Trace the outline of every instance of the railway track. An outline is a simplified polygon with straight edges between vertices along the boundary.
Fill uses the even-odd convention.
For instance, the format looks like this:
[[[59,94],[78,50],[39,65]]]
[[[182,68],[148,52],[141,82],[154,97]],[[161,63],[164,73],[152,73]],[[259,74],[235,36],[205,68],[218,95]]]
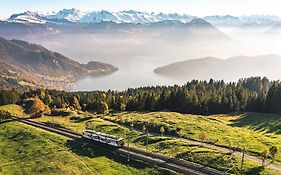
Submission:
[[[193,175],[221,175],[226,174],[220,171],[191,162],[182,161],[178,159],[165,156],[153,153],[148,152],[141,150],[133,148],[124,147],[120,148],[115,148],[108,146],[102,146],[99,144],[95,144],[95,146],[101,149],[113,152],[118,154],[122,156],[128,156],[132,158],[146,162],[161,167],[166,168],[171,170],[182,174]],[[82,135],[78,133],[66,129],[60,128],[54,128],[46,125],[42,123],[20,118],[14,117],[13,118],[13,119],[28,125],[35,127],[67,137],[73,139],[83,139]]]

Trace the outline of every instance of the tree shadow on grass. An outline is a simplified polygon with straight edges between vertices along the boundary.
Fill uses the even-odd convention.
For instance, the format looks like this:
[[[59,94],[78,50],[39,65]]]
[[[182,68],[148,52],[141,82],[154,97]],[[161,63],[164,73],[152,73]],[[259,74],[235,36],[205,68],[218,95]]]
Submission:
[[[93,119],[95,117],[89,116],[91,117],[81,117],[83,118],[79,117],[72,117],[69,119],[75,123],[79,123]]]
[[[147,141],[150,146],[150,144],[154,144],[164,141],[169,140],[169,138],[166,138],[162,137],[164,138],[158,137],[160,138],[152,137],[154,138],[149,137]],[[133,139],[133,143],[141,142],[146,144],[146,136],[144,133],[143,135],[134,140]]]
[[[254,113],[244,113],[246,114],[242,114],[240,118],[232,121],[234,123],[230,124],[230,126],[241,127],[248,127],[253,130],[258,131],[265,131],[268,133],[272,133],[281,134],[281,115],[276,114],[272,114]]]
[[[46,122],[42,122],[43,124],[50,127],[62,129],[69,130],[69,129],[57,123],[49,122],[50,121]]]
[[[252,168],[246,172],[245,173],[245,174],[250,175],[259,175],[263,174],[264,168],[263,166],[258,166],[260,167],[256,167]]]
[[[211,167],[220,170],[224,170],[220,167],[224,166],[225,160],[225,156],[227,156],[230,154],[228,153],[224,153],[218,154],[217,152],[203,151],[198,151],[194,152],[197,148],[190,149],[190,150],[176,155],[176,158],[188,161],[190,161],[201,164],[201,165]],[[208,156],[203,156],[196,157],[199,155],[197,154],[206,155],[210,155]],[[211,153],[212,154],[214,155],[211,156]],[[199,158],[200,157],[202,158]]]
[[[156,167],[152,165],[144,162],[133,159],[131,159],[128,163],[128,161],[127,157],[122,155],[122,156],[114,152],[119,148],[116,148],[103,144],[92,141],[89,141],[82,138],[83,139],[69,140],[67,141],[66,146],[74,153],[79,156],[83,156],[91,158],[105,157],[114,161],[118,163],[124,164],[139,170],[144,169],[148,167],[152,168]],[[162,169],[158,171],[162,174],[171,174],[166,170]]]

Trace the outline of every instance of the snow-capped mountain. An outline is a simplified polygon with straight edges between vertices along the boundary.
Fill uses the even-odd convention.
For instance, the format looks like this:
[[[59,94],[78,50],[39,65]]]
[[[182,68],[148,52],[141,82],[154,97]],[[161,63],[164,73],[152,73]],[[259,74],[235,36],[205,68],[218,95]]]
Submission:
[[[205,20],[209,22],[214,25],[219,26],[248,26],[246,25],[255,26],[262,25],[264,26],[273,25],[277,24],[281,22],[281,18],[277,16],[266,16],[260,15],[242,16],[238,17],[227,15],[225,16],[207,16],[203,18]]]
[[[188,23],[198,17],[184,14],[172,13],[173,14],[160,13],[153,13],[134,11],[134,10],[114,12],[104,10],[100,11],[84,12],[77,9],[64,9],[58,12],[47,13],[45,14],[37,12],[26,12],[12,15],[7,21],[9,22],[22,23],[40,23],[38,24],[51,23],[61,24],[66,23],[98,23],[102,22],[109,21],[117,23],[124,23],[145,24],[158,22],[165,21],[178,21],[184,23]],[[224,16],[207,16],[202,19],[216,26],[245,26],[249,25],[253,26],[262,25],[275,25],[281,22],[281,18],[276,16],[242,16],[238,17],[228,15]]]
[[[104,21],[110,21],[118,23],[133,23],[137,24],[138,23],[142,24],[149,23],[153,23],[163,21],[173,20],[180,21],[184,23],[190,22],[193,19],[197,17],[193,16],[185,15],[176,14],[178,13],[173,14],[155,13],[140,12],[131,10],[129,11],[112,12],[106,11],[102,10],[104,11],[96,12],[91,12],[81,18],[80,22],[85,22],[89,23],[91,22],[98,23]]]
[[[12,15],[7,21],[11,22],[20,23],[34,23],[43,24],[47,22],[47,20],[43,14],[39,14],[38,12],[32,12],[28,11],[26,12]]]
[[[218,16],[207,16],[203,18],[205,20],[213,24],[218,25],[240,25],[241,23],[240,19],[241,18],[228,15],[224,16],[220,16],[216,15]]]
[[[47,14],[45,17],[50,20],[52,19],[53,20],[66,20],[72,22],[79,22],[79,20],[84,16],[88,14],[85,12],[83,12],[77,9],[64,9],[56,13],[54,12],[51,14]]]
[[[141,12],[131,10],[127,11],[112,12],[103,10],[102,11],[84,12],[77,9],[65,9],[55,13],[56,12],[44,14],[36,12],[26,12],[12,15],[7,21],[9,22],[22,23],[61,23],[62,21],[66,22],[89,23],[97,23],[105,21],[109,21],[117,23],[133,23],[137,24],[138,23],[142,24],[158,22],[163,21],[173,20],[180,21],[184,23],[190,22],[193,19],[197,17],[193,16],[176,14],[153,13]]]

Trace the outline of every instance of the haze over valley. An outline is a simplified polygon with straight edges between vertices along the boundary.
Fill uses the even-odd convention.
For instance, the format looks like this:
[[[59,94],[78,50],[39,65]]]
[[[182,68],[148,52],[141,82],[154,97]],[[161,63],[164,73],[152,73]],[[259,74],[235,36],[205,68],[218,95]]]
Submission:
[[[90,61],[97,61],[110,64],[118,68],[116,72],[107,76],[79,79],[72,90],[106,90],[110,89],[121,90],[131,87],[162,85],[182,84],[193,79],[194,75],[202,80],[215,79],[223,79],[227,81],[234,81],[244,77],[240,61],[228,63],[221,61],[219,66],[217,62],[207,61],[201,64],[199,59],[197,66],[193,67],[187,62],[179,67],[173,67],[179,75],[175,77],[175,71],[171,77],[155,74],[154,69],[176,62],[207,57],[226,59],[232,57],[240,57],[243,62],[247,62],[247,57],[265,55],[260,62],[265,63],[270,67],[259,72],[258,66],[244,66],[244,71],[248,71],[247,76],[267,76],[277,80],[281,75],[270,70],[277,64],[271,60],[276,59],[275,55],[281,54],[279,45],[281,29],[281,18],[276,16],[242,16],[238,17],[229,15],[223,16],[208,16],[201,18],[191,15],[140,12],[136,11],[122,11],[118,12],[102,11],[84,12],[77,9],[65,9],[58,12],[47,13],[33,12],[26,12],[13,15],[0,23],[0,35],[8,39],[19,39],[39,44],[51,50],[55,51],[84,64]],[[232,71],[241,72],[234,75],[230,73],[219,76],[212,74],[212,65],[226,68],[230,66]]]

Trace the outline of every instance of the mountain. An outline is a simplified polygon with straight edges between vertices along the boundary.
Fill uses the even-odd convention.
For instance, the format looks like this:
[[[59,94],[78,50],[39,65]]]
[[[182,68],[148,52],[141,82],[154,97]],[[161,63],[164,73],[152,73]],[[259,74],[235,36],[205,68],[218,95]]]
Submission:
[[[240,78],[246,77],[257,76],[265,76],[274,79],[281,79],[281,72],[280,68],[281,64],[281,56],[277,55],[261,55],[259,56],[248,57],[244,56],[239,56],[226,59],[222,59],[214,57],[208,57],[197,59],[193,59],[185,61],[173,63],[156,69],[153,71],[156,73],[170,78],[186,80],[186,81],[194,79],[204,80],[215,79],[222,79],[230,81],[234,81]]]
[[[118,23],[110,21],[104,21],[97,23],[69,23],[64,25],[45,23],[47,24],[38,23],[34,24],[32,23],[28,23],[0,22],[0,36],[4,36],[11,39],[16,38],[26,40],[37,41],[31,40],[39,36],[41,39],[44,35],[47,40],[51,37],[46,36],[52,35],[69,34],[73,35],[86,34],[93,33],[101,35],[106,33],[109,34],[124,34],[126,38],[131,34],[135,36],[142,33],[146,36],[150,35],[153,37],[157,36],[162,37],[158,39],[173,38],[183,40],[187,42],[193,38],[202,39],[202,41],[207,40],[214,39],[229,38],[225,35],[218,29],[203,19],[199,18],[195,18],[188,22],[184,23],[184,22],[176,20],[164,20],[156,22],[144,24],[126,23]],[[65,20],[64,18],[59,20]],[[40,18],[43,20],[44,18]]]
[[[146,56],[161,57],[165,56],[183,58],[187,55],[195,55],[202,52],[206,55],[211,55],[213,52],[222,50],[227,51],[229,49],[234,50],[229,45],[235,42],[217,28],[203,19],[196,18],[187,23],[179,21],[168,20],[145,24],[123,23],[117,23],[110,21],[105,21],[98,23],[70,23],[62,25],[60,24],[52,24],[48,23],[44,24],[18,23],[4,22],[0,24],[0,35],[8,39],[14,39],[25,40],[34,43],[39,43],[53,50],[62,52],[75,58],[84,59],[83,61],[89,61],[86,57],[94,56],[120,67],[127,62],[121,62],[116,58],[132,60],[132,57],[139,56]],[[205,50],[205,45],[209,49]]]
[[[72,8],[74,9],[64,9],[58,12],[45,13],[33,12],[28,11],[26,12],[12,15],[7,21],[14,23],[24,23],[47,24],[45,23],[54,24],[84,23],[97,23],[109,21],[117,23],[123,23],[146,24],[153,23],[163,21],[178,21],[183,23],[187,23],[198,17],[190,15],[174,13],[154,13],[142,12],[131,10],[115,12],[107,11],[106,10],[85,12]],[[203,17],[204,20],[216,26],[272,26],[281,22],[281,18],[277,16],[263,15],[239,16],[240,17],[228,15],[222,16],[216,15],[214,16],[209,16]]]
[[[98,75],[103,75],[114,72],[117,68],[107,64],[96,62],[90,62],[87,64],[81,64],[66,57],[56,52],[53,52],[39,45],[29,43],[24,41],[16,40],[7,40],[3,38],[0,38],[0,63],[1,72],[0,74],[2,82],[10,82],[6,80],[14,80],[14,82],[21,82],[22,84],[34,86],[38,84],[40,86],[49,88],[64,89],[69,89],[72,84],[79,79],[86,76],[91,75],[95,76]]]
[[[242,16],[238,17],[229,15],[223,16],[215,15],[217,16],[207,16],[203,18],[203,19],[207,21],[213,25],[218,26],[229,26],[244,27],[251,26],[255,27],[260,26],[273,26],[281,22],[281,18],[277,16],[261,15]]]
[[[281,33],[281,22],[277,24],[267,31],[265,33],[266,35],[270,35],[270,34],[274,35],[278,34],[276,35],[280,35]]]
[[[78,21],[88,13],[84,12],[83,12],[77,9],[64,9],[56,13],[54,11],[52,14],[48,14],[45,16],[48,20],[53,21],[51,20],[56,21],[61,21],[59,20],[63,21],[63,20],[71,22],[80,22]]]
[[[136,24],[138,23],[142,24],[151,23],[168,20],[175,20],[180,21],[186,23],[197,17],[186,15],[182,15],[175,13],[173,14],[155,13],[140,12],[131,10],[127,11],[112,12],[103,10],[102,11],[84,12],[77,9],[64,9],[56,13],[54,12],[45,14],[36,12],[26,12],[13,15],[6,21],[16,23],[38,23],[42,24],[47,23],[54,23],[58,24],[69,23],[69,22],[74,23],[98,23],[106,21],[109,21],[117,23],[132,23]]]

